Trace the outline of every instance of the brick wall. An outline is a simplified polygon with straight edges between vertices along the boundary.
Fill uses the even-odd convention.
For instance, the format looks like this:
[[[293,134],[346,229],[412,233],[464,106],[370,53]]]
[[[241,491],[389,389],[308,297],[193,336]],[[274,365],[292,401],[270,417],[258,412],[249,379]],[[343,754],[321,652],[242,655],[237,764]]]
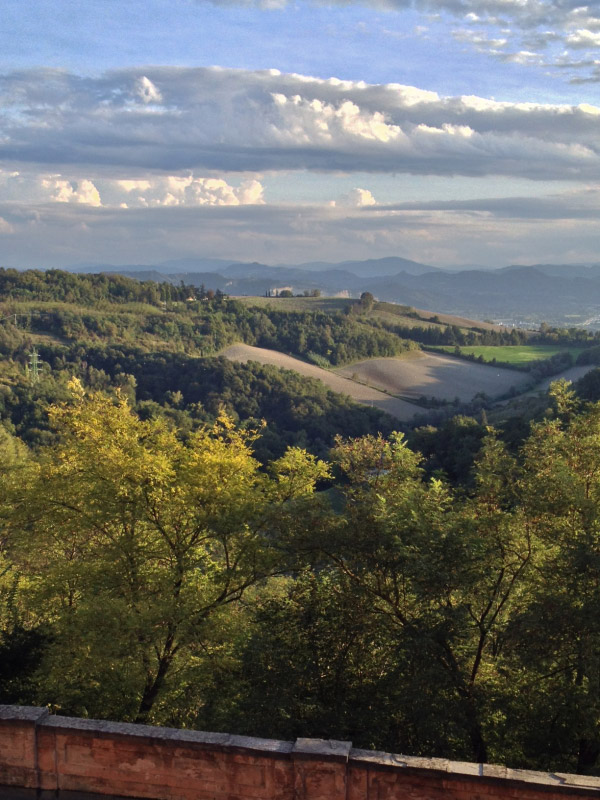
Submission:
[[[568,796],[600,799],[600,778],[513,770],[496,766],[411,757],[356,749],[348,742],[299,738],[293,742],[52,716],[44,708],[0,706],[0,798],[11,796],[11,792],[29,790],[32,797],[69,797],[70,792],[99,797],[148,798],[155,800],[479,800],[557,800]]]

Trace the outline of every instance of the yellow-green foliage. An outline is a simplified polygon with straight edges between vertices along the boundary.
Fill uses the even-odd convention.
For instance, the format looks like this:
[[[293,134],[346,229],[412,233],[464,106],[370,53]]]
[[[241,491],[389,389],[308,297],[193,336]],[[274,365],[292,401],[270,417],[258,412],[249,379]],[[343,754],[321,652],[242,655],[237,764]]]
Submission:
[[[252,434],[237,430],[226,416],[182,441],[159,420],[140,421],[123,399],[114,400],[98,393],[87,396],[78,380],[71,382],[72,400],[51,409],[50,416],[60,436],[59,444],[43,452],[20,487],[15,487],[14,510],[8,525],[8,552],[15,569],[28,575],[28,585],[21,602],[29,614],[36,608],[41,618],[52,624],[58,634],[47,659],[45,682],[52,703],[81,713],[141,720],[152,719],[157,700],[167,704],[173,675],[201,656],[205,637],[224,607],[240,600],[246,589],[281,567],[275,539],[281,541],[299,510],[295,505],[311,495],[316,481],[327,475],[327,467],[304,451],[291,450],[265,474],[251,454]]]

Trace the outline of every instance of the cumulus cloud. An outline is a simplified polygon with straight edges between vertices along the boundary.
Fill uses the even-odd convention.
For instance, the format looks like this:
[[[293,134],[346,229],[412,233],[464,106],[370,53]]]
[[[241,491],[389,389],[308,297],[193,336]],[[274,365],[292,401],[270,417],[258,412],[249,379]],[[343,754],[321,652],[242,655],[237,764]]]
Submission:
[[[335,205],[348,206],[358,208],[366,206],[374,206],[378,203],[370,190],[362,188],[355,188],[341,197],[336,201]]]
[[[190,176],[170,176],[165,178],[155,178],[151,180],[116,180],[116,186],[128,194],[126,204],[143,207],[162,206],[227,205],[264,204],[263,185],[256,179],[244,181],[237,187],[220,178],[202,178]]]
[[[585,29],[579,29],[567,35],[566,40],[567,45],[573,48],[595,49],[600,47],[600,31],[592,31]]]
[[[76,263],[93,251],[98,260],[141,263],[201,253],[246,260],[296,261],[383,256],[396,251],[420,261],[470,261],[475,247],[483,262],[522,257],[528,249],[532,260],[560,258],[586,260],[598,242],[599,193],[586,189],[571,195],[382,206],[379,185],[365,173],[464,176],[494,175],[542,180],[561,179],[584,186],[600,179],[599,106],[500,102],[477,96],[448,97],[401,84],[378,85],[264,71],[144,67],[85,77],[54,70],[0,74],[0,228],[3,263],[23,265]],[[362,173],[342,180],[346,194],[327,207],[323,193],[321,205],[294,205],[294,170],[321,173]],[[269,205],[269,182],[277,171],[289,174],[289,199],[285,205]],[[590,69],[600,65],[580,52]],[[520,251],[510,256],[509,246],[516,242]],[[577,30],[595,30],[582,22]]]
[[[100,195],[96,187],[92,181],[85,179],[75,182],[54,178],[42,179],[42,187],[49,190],[51,194],[51,199],[57,202],[74,203],[80,203],[94,206],[98,206],[102,205]]]
[[[9,172],[0,170],[0,202],[12,201],[20,203],[45,203],[50,202],[83,204],[91,206],[122,207],[187,206],[210,205],[240,205],[264,203],[263,187],[259,180],[253,179],[242,180],[238,185],[228,183],[225,179],[214,177],[198,177],[193,175],[155,176],[145,179],[107,179],[101,177],[94,182],[87,178],[69,178],[59,174],[45,175],[15,171]]]
[[[581,179],[600,178],[600,145],[597,134],[597,118],[590,106],[497,102],[477,96],[446,97],[401,84],[370,85],[365,83],[282,74],[274,70],[255,72],[213,68],[147,68],[141,73],[133,69],[110,72],[98,78],[82,78],[65,72],[33,71],[0,75],[0,157],[6,164],[62,173],[78,170],[103,193],[98,180],[111,176],[124,180],[149,171],[170,175],[277,170],[354,171],[446,175],[511,175],[541,179]],[[175,205],[183,198],[190,202],[261,202],[261,189],[252,183],[234,191],[201,179],[175,181],[169,190]],[[162,99],[159,113],[148,113],[152,104],[138,90],[144,77]],[[84,190],[65,187],[66,196],[76,202]]]

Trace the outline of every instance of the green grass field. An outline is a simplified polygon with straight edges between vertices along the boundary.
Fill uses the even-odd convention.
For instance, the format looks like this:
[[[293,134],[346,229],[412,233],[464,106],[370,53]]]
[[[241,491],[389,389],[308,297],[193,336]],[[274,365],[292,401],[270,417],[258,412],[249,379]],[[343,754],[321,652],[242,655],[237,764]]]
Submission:
[[[497,361],[522,367],[532,361],[547,359],[561,352],[569,352],[575,360],[583,348],[571,347],[566,348],[552,345],[520,345],[516,346],[464,346],[459,348],[463,355],[474,355],[477,359],[480,355],[485,362]],[[455,348],[451,346],[438,346],[433,349],[451,354],[455,353]]]

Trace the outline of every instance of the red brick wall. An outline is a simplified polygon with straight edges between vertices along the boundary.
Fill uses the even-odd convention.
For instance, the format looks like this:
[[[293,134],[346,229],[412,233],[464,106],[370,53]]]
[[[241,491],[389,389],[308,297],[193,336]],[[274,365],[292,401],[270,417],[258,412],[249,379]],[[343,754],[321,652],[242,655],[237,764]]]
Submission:
[[[51,716],[43,708],[0,706],[0,799],[3,785],[53,793],[70,791],[159,800],[507,800],[514,797],[524,800],[559,800],[569,796],[600,799],[600,779],[514,770],[502,767],[405,756],[353,749],[350,742],[305,739],[292,742]]]

